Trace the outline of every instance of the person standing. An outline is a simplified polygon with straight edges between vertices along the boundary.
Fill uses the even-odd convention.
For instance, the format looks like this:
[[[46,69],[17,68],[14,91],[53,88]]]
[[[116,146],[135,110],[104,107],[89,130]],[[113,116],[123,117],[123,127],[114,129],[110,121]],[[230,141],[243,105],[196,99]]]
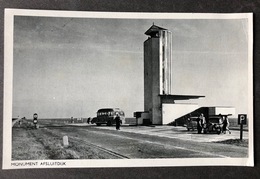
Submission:
[[[201,134],[202,129],[202,125],[200,117],[198,117],[197,120],[197,126],[198,134]]]
[[[115,120],[116,122],[116,130],[120,130],[120,126],[121,120],[119,114],[117,112]]]
[[[219,114],[219,122],[220,132],[223,133],[223,118],[222,114]]]
[[[223,122],[223,133],[225,134],[227,130],[229,133],[230,135],[231,133],[229,129],[229,123],[228,118],[229,117],[225,116]]]
[[[206,133],[206,120],[203,113],[201,113],[200,118],[199,116],[201,125],[203,132],[204,133]]]

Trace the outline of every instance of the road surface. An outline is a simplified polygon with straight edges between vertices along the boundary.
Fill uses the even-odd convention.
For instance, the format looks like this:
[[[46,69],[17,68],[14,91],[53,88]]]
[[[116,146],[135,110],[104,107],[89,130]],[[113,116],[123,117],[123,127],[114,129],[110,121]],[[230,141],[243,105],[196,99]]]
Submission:
[[[184,139],[179,132],[174,133],[171,129],[173,137],[169,137],[168,129],[165,129],[166,135],[157,134],[155,129],[150,127],[146,127],[147,131],[142,133],[137,133],[138,128],[132,128],[122,127],[120,131],[116,131],[113,126],[109,127],[103,126],[99,127],[93,126],[71,126],[69,127],[62,127],[48,128],[61,137],[67,135],[70,141],[77,141],[81,143],[86,142],[119,154],[128,158],[204,158],[211,157],[209,158],[237,157],[247,157],[247,148],[231,145],[216,143],[192,140],[192,138],[188,138],[189,140]],[[220,136],[216,134],[211,134],[207,135],[200,135],[200,138],[214,138]],[[160,127],[157,131],[164,131]],[[149,132],[150,128],[153,132]],[[193,135],[199,135],[194,133]]]

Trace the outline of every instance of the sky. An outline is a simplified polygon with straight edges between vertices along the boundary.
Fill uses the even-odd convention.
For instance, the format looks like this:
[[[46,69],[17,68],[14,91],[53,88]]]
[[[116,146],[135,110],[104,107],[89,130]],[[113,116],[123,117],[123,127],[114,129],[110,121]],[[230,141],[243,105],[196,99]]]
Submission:
[[[172,93],[180,95],[203,95],[207,97],[195,100],[177,102],[197,103],[201,106],[232,106],[236,108],[236,113],[248,113],[248,54],[247,19],[241,19],[127,19],[45,17],[27,16],[15,16],[14,20],[13,79],[13,106],[12,113],[13,117],[21,117],[32,118],[33,113],[38,113],[40,118],[87,117],[94,117],[98,109],[108,107],[118,107],[125,111],[127,117],[133,117],[133,112],[142,111],[144,107],[143,52],[143,43],[148,37],[143,33],[154,24],[167,29],[172,32]]]

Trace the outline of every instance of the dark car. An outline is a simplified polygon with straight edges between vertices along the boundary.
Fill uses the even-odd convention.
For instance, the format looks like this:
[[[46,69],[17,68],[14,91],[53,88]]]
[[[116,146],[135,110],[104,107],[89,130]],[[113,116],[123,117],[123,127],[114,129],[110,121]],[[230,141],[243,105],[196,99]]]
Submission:
[[[186,122],[186,127],[188,131],[192,130],[194,130],[192,131],[197,130],[197,121],[198,117],[189,117]]]
[[[217,116],[213,116],[215,117],[209,117],[208,121],[207,122],[206,127],[204,129],[204,133],[215,133],[220,134],[221,132],[222,124],[220,124],[221,117]]]
[[[97,119],[97,117],[93,117],[91,121],[90,120],[91,124],[92,124],[96,123]]]

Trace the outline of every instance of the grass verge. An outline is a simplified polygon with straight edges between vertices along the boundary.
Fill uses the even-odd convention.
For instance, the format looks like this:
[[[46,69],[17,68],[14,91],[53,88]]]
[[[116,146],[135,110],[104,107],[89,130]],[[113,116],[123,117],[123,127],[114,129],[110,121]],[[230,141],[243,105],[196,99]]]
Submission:
[[[244,147],[248,147],[248,139],[242,139],[244,140],[236,139],[227,139],[229,140],[219,141],[214,143],[219,143],[231,145],[239,146]]]

